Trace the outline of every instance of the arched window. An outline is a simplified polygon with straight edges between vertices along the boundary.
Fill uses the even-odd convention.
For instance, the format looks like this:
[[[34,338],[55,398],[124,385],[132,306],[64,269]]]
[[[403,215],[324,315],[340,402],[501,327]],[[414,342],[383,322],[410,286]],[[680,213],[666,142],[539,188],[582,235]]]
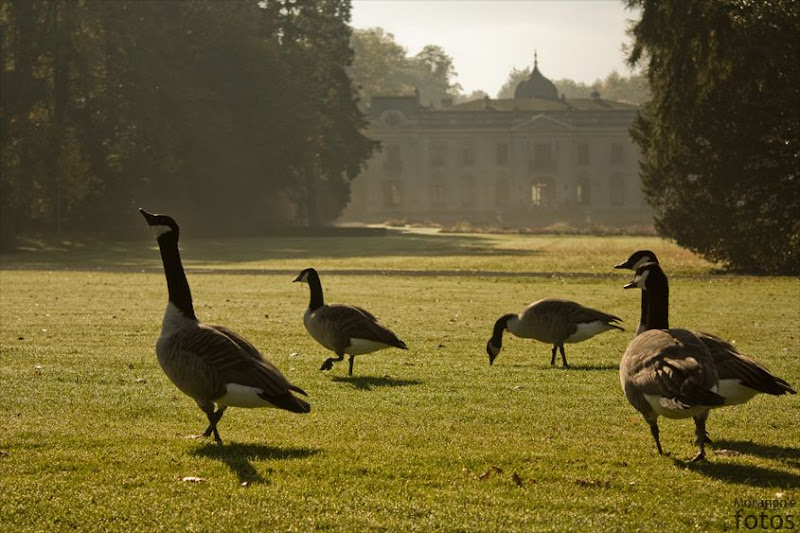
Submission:
[[[591,205],[591,183],[588,177],[582,176],[578,178],[576,185],[576,202],[578,205],[587,206]]]
[[[555,190],[553,178],[534,178],[531,185],[531,206],[546,208],[553,206],[555,201]]]

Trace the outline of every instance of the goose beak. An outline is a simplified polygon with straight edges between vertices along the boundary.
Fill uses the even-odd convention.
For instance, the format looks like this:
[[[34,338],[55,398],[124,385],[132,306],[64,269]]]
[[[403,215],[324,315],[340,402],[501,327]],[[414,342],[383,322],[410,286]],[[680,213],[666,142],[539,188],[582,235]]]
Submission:
[[[154,219],[156,215],[147,211],[143,208],[139,208],[139,211],[148,223],[151,223]]]
[[[489,357],[489,362],[491,366],[493,363],[500,351],[497,347],[496,347],[489,341],[487,343],[486,350]]]
[[[625,261],[614,266],[614,269],[629,269],[632,267],[629,263],[629,261]]]
[[[302,274],[300,275],[299,275],[292,281],[295,282],[302,282]]]
[[[628,289],[637,288],[638,286],[638,284],[636,280],[635,279],[623,286],[624,289]]]

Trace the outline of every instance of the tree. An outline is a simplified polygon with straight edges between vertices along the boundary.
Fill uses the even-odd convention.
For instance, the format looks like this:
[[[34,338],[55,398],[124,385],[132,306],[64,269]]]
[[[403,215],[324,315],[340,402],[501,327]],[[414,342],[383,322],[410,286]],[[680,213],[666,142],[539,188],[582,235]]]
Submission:
[[[358,90],[362,103],[368,103],[372,96],[381,95],[411,95],[418,89],[423,105],[439,106],[443,99],[452,99],[458,96],[460,86],[452,81],[456,75],[452,59],[440,46],[427,45],[415,56],[408,56],[408,51],[394,40],[394,36],[380,28],[354,29],[351,38],[351,45],[354,51],[354,58],[348,72]]]
[[[322,224],[335,218],[349,199],[349,185],[375,147],[362,133],[366,121],[357,106],[357,96],[345,70],[353,58],[349,43],[350,0],[278,0],[221,2],[206,0],[167,2],[71,0],[0,2],[0,80],[2,87],[0,182],[0,246],[11,247],[20,232],[98,231],[118,234],[142,229],[131,214],[140,204],[171,211],[198,231],[257,232],[272,224],[291,223],[302,210],[301,218]]]
[[[628,59],[633,66],[643,61],[654,97],[643,107],[631,131],[643,154],[641,169],[645,196],[654,209],[657,232],[713,261],[719,261],[731,270],[759,274],[800,274],[800,106],[800,3],[791,1],[715,0],[658,1],[629,0],[628,5],[642,8],[642,17],[631,29],[635,41]]]

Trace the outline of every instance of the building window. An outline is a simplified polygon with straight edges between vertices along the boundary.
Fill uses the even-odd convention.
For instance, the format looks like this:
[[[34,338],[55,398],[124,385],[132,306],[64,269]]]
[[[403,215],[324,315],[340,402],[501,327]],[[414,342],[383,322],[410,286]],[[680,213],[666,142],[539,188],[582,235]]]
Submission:
[[[625,203],[625,179],[619,174],[611,176],[609,183],[610,202],[612,206],[623,206]]]
[[[390,181],[384,181],[382,189],[383,197],[383,206],[391,208],[400,206],[402,202],[402,182],[394,180]]]
[[[499,208],[504,208],[509,205],[510,191],[510,183],[508,178],[504,177],[498,177],[495,183],[495,205]]]
[[[400,146],[395,144],[386,145],[386,149],[383,161],[383,169],[385,173],[391,176],[397,176],[401,174],[403,169],[403,161]]]
[[[476,184],[473,176],[464,176],[461,181],[461,207],[466,208],[473,208],[476,204]]]
[[[431,166],[436,167],[444,167],[446,163],[446,152],[445,145],[440,143],[437,143],[430,145],[430,162]]]
[[[553,205],[554,188],[552,180],[548,179],[537,179],[531,186],[531,205],[537,207],[541,207],[545,208]]]
[[[586,177],[582,177],[578,179],[576,187],[576,202],[578,205],[587,206],[591,205],[591,185],[590,180]]]
[[[534,146],[533,160],[529,162],[529,169],[538,171],[545,170],[552,170],[554,167],[554,161],[552,147],[551,143],[535,143]]]
[[[620,164],[624,162],[624,154],[622,142],[621,144],[616,142],[611,144],[610,160],[611,164]]]
[[[467,167],[471,167],[475,165],[475,151],[473,146],[467,145],[462,148],[461,153],[461,162],[462,166]]]
[[[590,165],[590,152],[588,143],[582,142],[577,145],[577,165]]]
[[[498,143],[496,146],[495,161],[498,166],[507,166],[509,162],[509,147],[508,143]]]
[[[435,208],[445,207],[447,198],[446,197],[446,186],[444,181],[439,180],[431,181],[430,188],[430,205]]]

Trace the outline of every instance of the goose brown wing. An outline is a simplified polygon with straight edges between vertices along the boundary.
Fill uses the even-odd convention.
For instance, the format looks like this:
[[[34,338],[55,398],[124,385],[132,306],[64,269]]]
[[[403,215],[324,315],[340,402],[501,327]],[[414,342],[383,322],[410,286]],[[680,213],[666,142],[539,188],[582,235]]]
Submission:
[[[565,315],[568,317],[570,321],[579,324],[599,321],[622,329],[612,323],[616,322],[621,322],[620,318],[616,316],[591,308],[579,304],[574,302],[564,302]]]
[[[405,344],[391,331],[379,323],[374,315],[360,307],[344,304],[327,305],[321,314],[321,318],[334,326],[338,337],[348,339],[357,338],[384,343],[396,347],[405,348]]]
[[[776,395],[797,393],[786,381],[773,375],[768,369],[756,361],[738,352],[733,345],[714,335],[702,332],[694,332],[708,349],[716,366],[720,380],[727,379],[738,379],[742,385],[762,393]]]
[[[233,383],[262,389],[265,399],[284,396],[289,390],[303,391],[291,385],[279,370],[263,358],[254,347],[235,332],[232,338],[228,329],[201,324],[177,339],[180,356],[183,360],[195,359],[192,366],[202,370],[193,373],[203,375],[202,379],[209,384],[209,389],[214,390],[214,397],[224,394],[225,383]]]
[[[288,389],[307,396],[307,393],[302,389],[288,382],[279,369],[265,359],[255,346],[242,336],[227,327],[218,325],[204,325],[210,328],[214,329],[226,336],[240,348],[243,354],[253,359],[256,364],[256,372],[260,371],[269,373],[271,375],[279,377],[286,385]]]
[[[622,370],[626,376],[626,385],[642,394],[657,396],[674,400],[687,405],[721,405],[725,399],[709,390],[718,382],[717,373],[710,356],[702,342],[693,334],[686,330],[650,330],[636,337],[629,346],[623,359]]]

